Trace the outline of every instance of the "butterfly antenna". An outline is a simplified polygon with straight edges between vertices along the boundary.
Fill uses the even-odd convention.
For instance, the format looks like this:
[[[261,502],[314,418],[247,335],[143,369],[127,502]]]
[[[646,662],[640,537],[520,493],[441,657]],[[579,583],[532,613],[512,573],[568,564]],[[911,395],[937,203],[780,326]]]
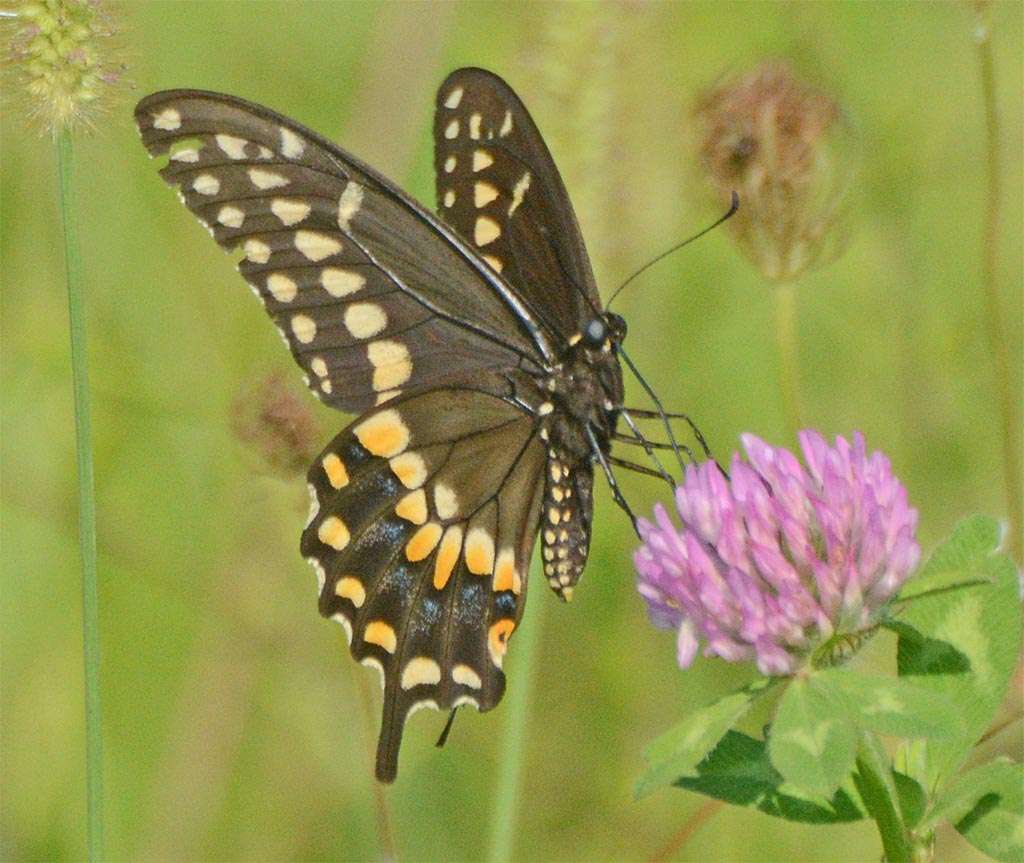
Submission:
[[[694,235],[671,247],[646,263],[626,279],[613,293],[605,307],[609,310],[616,297],[621,293],[623,289],[648,269],[671,254],[700,238],[726,221],[736,213],[739,207],[739,195],[734,190],[731,194],[731,203],[727,212],[712,224]]]

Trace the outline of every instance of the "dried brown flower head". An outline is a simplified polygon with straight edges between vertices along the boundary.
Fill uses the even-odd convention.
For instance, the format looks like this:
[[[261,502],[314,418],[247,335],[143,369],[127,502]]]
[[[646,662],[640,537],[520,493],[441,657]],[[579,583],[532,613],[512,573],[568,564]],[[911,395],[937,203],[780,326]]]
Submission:
[[[0,8],[0,16],[4,24],[5,75],[25,106],[25,113],[54,132],[82,125],[91,126],[105,107],[105,100],[124,84],[125,65],[121,57],[119,25],[109,3],[98,0],[27,0],[23,2],[6,2]]]
[[[303,473],[321,448],[322,434],[309,399],[290,384],[283,373],[275,372],[268,375],[260,382],[239,395],[235,402],[232,414],[232,428],[237,437],[251,447],[271,471],[287,478]]]
[[[742,205],[729,224],[744,253],[769,279],[782,281],[794,279],[812,266],[832,260],[841,251],[845,237],[843,222],[845,197],[852,175],[851,133],[837,101],[798,79],[786,65],[771,63],[714,86],[699,99],[695,112],[700,128],[700,162],[712,189],[720,199],[727,199],[730,191],[738,191]]]

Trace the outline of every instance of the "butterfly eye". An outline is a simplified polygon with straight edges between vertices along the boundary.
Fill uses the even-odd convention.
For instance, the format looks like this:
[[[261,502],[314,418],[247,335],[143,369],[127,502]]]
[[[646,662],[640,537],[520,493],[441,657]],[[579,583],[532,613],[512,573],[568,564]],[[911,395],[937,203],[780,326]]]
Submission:
[[[602,346],[607,336],[607,328],[604,321],[600,318],[595,317],[588,322],[584,330],[583,335],[585,341],[590,347],[597,348]]]

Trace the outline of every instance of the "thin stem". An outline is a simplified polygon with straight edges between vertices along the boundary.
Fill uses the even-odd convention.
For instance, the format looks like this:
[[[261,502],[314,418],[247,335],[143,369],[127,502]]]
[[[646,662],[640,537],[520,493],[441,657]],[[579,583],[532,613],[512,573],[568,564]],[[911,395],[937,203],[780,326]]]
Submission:
[[[854,775],[855,784],[869,814],[876,824],[883,846],[886,863],[911,863],[920,859],[908,836],[900,808],[888,756],[878,739],[871,732],[863,732],[856,760],[857,771]]]
[[[66,128],[57,134],[57,149],[59,184],[59,202],[62,220],[68,300],[75,414],[78,485],[79,535],[82,575],[84,669],[86,741],[87,839],[88,861],[98,863],[103,857],[103,764],[100,677],[100,650],[97,575],[96,524],[89,387],[88,382],[85,319],[85,294],[82,261],[77,232],[73,191],[73,151],[70,133]]]
[[[1005,335],[997,281],[997,262],[1002,190],[1001,169],[1000,126],[988,4],[978,4],[975,35],[978,56],[986,131],[986,165],[988,198],[982,244],[982,283],[986,304],[986,324],[993,361],[1000,408],[1003,439],[1004,481],[1010,530],[1010,551],[1018,562],[1022,562],[1022,532],[1024,528],[1022,512],[1021,445],[1016,415],[1019,399],[1014,397],[1009,350]]]
[[[784,416],[788,433],[793,440],[801,426],[802,411],[799,393],[798,356],[796,333],[796,303],[795,284],[787,282],[776,285],[773,289],[775,294],[776,330],[780,367],[780,386]]]
[[[650,863],[667,863],[675,857],[702,825],[724,806],[723,802],[716,800],[710,800],[701,805],[663,847],[658,850],[650,859]]]
[[[533,679],[534,658],[543,624],[543,614],[548,596],[535,598],[529,617],[524,616],[517,638],[510,646],[509,653],[515,655],[516,673],[506,701],[506,725],[503,760],[500,764],[494,800],[491,842],[487,857],[488,863],[505,863],[512,858],[514,836],[524,756],[527,724]],[[534,584],[544,584],[545,580],[540,570],[539,562],[535,559],[532,574]]]
[[[393,837],[390,808],[383,785],[374,778],[370,778],[373,788],[378,844],[380,859],[386,863],[395,863],[398,859]],[[361,668],[353,668],[353,674],[358,688],[363,713],[370,764],[375,760],[375,738],[378,713],[367,675]]]

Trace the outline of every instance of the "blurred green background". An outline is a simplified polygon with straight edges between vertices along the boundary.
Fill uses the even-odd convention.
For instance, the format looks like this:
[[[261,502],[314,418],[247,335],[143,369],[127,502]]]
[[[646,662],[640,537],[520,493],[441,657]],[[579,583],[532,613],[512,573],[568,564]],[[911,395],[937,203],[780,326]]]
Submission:
[[[303,481],[277,479],[230,429],[233,404],[276,370],[301,392],[298,373],[232,267],[158,179],[130,121],[133,101],[151,91],[179,85],[220,90],[263,102],[334,138],[432,205],[430,115],[434,88],[458,64],[484,65],[505,76],[532,110],[565,176],[605,295],[634,268],[719,214],[697,183],[690,117],[695,96],[723,74],[779,57],[839,100],[854,121],[864,157],[853,200],[851,245],[839,261],[800,280],[797,293],[802,390],[807,422],[829,435],[863,429],[870,445],[888,453],[921,513],[920,539],[926,551],[963,515],[981,510],[1004,518],[999,421],[979,276],[985,190],[983,121],[971,7],[956,3],[401,4],[145,2],[126,6],[124,43],[133,91],[111,106],[96,133],[77,138],[79,211],[86,260],[99,519],[108,854],[117,861],[375,859],[378,853],[370,745],[356,675],[372,675],[347,658],[342,631],[318,617],[312,573],[296,552],[307,500]],[[20,123],[18,103],[4,108],[2,164],[3,360],[2,808],[0,856],[8,860],[73,860],[84,856],[84,782],[80,604],[70,368],[53,150],[46,137]],[[516,807],[516,860],[642,860],[660,853],[704,800],[668,789],[637,804],[631,797],[645,744],[684,712],[748,678],[750,669],[704,660],[684,674],[675,666],[673,635],[651,628],[634,589],[629,526],[600,489],[591,563],[571,606],[536,588],[526,618],[542,627],[526,733],[524,791]],[[729,453],[747,429],[790,447],[780,403],[771,288],[719,230],[663,263],[622,296],[631,353],[667,402],[694,415],[717,453]],[[398,783],[385,791],[400,860],[476,860],[486,853],[507,716],[500,706],[493,714],[461,716],[446,750],[433,749],[444,718],[427,711],[409,723]],[[869,822],[834,828],[795,827],[748,810],[722,809],[696,831],[675,860],[872,861],[881,853]],[[1022,6],[1014,1],[992,9],[1006,174],[998,273],[1019,394],[1021,346],[1021,156]],[[975,861],[981,856],[950,830],[939,835],[939,860]],[[628,496],[645,512],[662,493],[655,483],[626,477]],[[346,420],[309,400],[328,439]],[[525,685],[512,641],[509,687]],[[1001,748],[1020,758],[1019,733]]]

